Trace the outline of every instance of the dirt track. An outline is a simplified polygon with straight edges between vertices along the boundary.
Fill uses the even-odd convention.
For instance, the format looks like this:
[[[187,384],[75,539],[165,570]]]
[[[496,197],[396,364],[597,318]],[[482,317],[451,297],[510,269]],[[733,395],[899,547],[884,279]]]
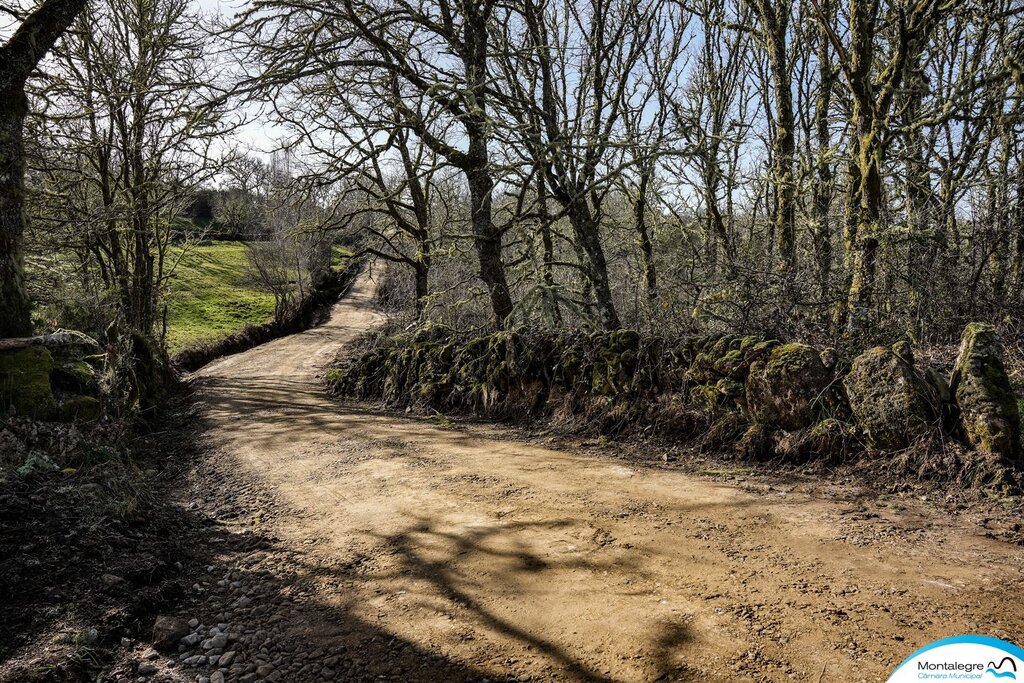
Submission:
[[[290,512],[270,522],[283,544],[301,555],[311,577],[308,599],[322,618],[306,616],[283,624],[296,639],[355,647],[351,628],[336,627],[338,614],[412,647],[415,654],[403,664],[400,680],[440,680],[436,661],[449,662],[445,678],[591,681],[724,680],[878,681],[918,646],[945,635],[983,633],[1019,641],[1024,633],[1024,607],[1018,599],[1024,552],[925,506],[894,500],[854,503],[767,488],[757,491],[679,472],[632,466],[626,461],[523,444],[497,429],[474,426],[453,428],[425,418],[389,416],[326,398],[314,375],[348,341],[381,319],[373,307],[374,282],[364,273],[325,325],[210,364],[198,374],[211,436],[222,470],[268,490]]]

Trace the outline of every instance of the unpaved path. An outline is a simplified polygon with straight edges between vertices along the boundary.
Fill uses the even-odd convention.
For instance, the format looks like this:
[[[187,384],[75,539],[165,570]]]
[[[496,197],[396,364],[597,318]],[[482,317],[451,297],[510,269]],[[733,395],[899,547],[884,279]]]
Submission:
[[[775,490],[754,491],[675,471],[630,466],[627,461],[549,449],[507,439],[497,429],[475,426],[453,428],[423,418],[386,415],[326,398],[314,376],[345,343],[381,320],[373,305],[374,282],[364,273],[325,325],[213,363],[198,373],[213,447],[223,472],[271,493],[290,513],[273,517],[273,532],[303,560],[295,580],[309,609],[276,619],[292,638],[359,660],[392,658],[373,642],[405,643],[402,662],[372,661],[394,680],[726,680],[877,681],[919,645],[958,633],[981,633],[1022,640],[1022,548],[993,540],[929,507],[894,500],[855,503]]]

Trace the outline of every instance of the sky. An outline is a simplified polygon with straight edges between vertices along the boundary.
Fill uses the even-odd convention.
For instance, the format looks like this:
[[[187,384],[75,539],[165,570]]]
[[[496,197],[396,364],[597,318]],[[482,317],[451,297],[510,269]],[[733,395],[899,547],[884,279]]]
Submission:
[[[284,131],[277,129],[259,117],[257,107],[252,106],[249,113],[254,119],[243,127],[237,130],[230,136],[233,140],[228,144],[238,144],[248,149],[253,155],[268,160],[273,149],[278,146],[278,141],[284,137]],[[193,6],[205,14],[213,15],[220,14],[230,18],[241,8],[247,4],[247,0],[191,0]]]

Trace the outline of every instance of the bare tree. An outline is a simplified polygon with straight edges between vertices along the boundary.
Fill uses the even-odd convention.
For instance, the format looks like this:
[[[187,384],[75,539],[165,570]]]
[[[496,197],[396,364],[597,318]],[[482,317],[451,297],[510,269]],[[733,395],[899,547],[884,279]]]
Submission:
[[[234,26],[238,42],[260,70],[247,81],[249,88],[287,98],[293,85],[307,96],[346,97],[373,105],[385,101],[402,115],[398,125],[410,129],[432,152],[463,173],[468,190],[473,242],[478,258],[479,276],[487,288],[494,324],[503,326],[513,310],[502,253],[503,232],[493,221],[494,181],[489,145],[493,137],[488,69],[491,46],[490,35],[495,3],[463,1],[453,4],[446,0],[424,3],[390,0],[386,6],[363,0],[347,0],[329,5],[307,0],[296,2],[264,2],[244,12]],[[424,119],[422,112],[406,104],[409,96],[429,98],[447,121],[439,129],[458,128],[449,138],[440,133],[437,122]]]

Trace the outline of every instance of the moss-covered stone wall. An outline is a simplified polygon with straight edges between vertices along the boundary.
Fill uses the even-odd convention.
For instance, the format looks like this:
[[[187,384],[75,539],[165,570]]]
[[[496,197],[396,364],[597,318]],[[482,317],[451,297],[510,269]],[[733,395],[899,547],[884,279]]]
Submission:
[[[673,340],[641,335],[633,331],[558,334],[525,329],[469,338],[429,323],[415,331],[382,340],[376,347],[329,370],[324,381],[335,395],[366,400],[380,400],[393,407],[418,407],[445,412],[465,412],[498,418],[571,420],[601,432],[677,435],[718,447],[731,447],[752,458],[779,454],[803,458],[855,451],[868,455],[901,450],[935,437],[957,439],[978,451],[1016,465],[1021,454],[1019,413],[1002,364],[1000,340],[988,326],[968,326],[957,367],[948,382],[933,370],[919,367],[908,344],[869,349],[847,362],[840,362],[834,349],[817,349],[805,344],[719,334]]]

